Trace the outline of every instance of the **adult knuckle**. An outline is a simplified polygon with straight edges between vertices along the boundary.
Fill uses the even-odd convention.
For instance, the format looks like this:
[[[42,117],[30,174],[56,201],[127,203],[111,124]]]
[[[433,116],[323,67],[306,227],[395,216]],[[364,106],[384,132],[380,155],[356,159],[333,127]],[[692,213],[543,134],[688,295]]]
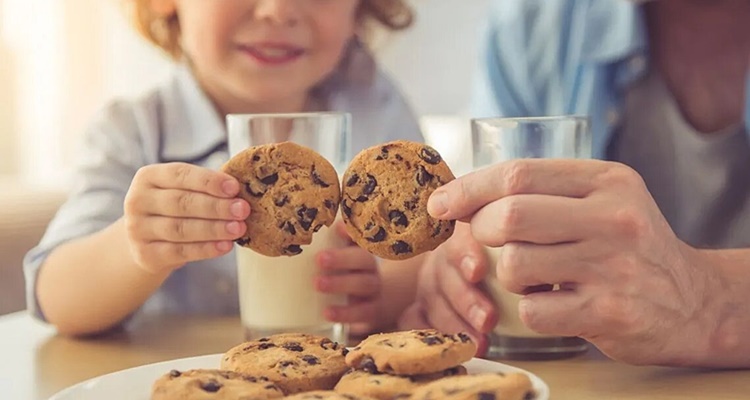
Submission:
[[[517,197],[510,197],[501,199],[500,217],[497,225],[505,231],[512,231],[522,222],[523,214],[523,204]]]
[[[633,206],[623,206],[611,214],[613,221],[612,225],[615,229],[616,233],[623,238],[632,240],[637,239],[647,232],[649,223],[648,219],[641,210]]]
[[[503,171],[503,181],[505,188],[505,192],[510,195],[524,193],[528,190],[530,178],[530,169],[528,160],[514,160],[507,163]]]
[[[609,295],[601,296],[593,303],[594,308],[593,313],[598,316],[599,320],[603,321],[606,325],[621,331],[630,327],[636,322],[636,314],[632,305],[632,301],[622,295],[610,294]]]
[[[624,164],[618,163],[610,163],[608,168],[607,168],[596,178],[599,182],[600,186],[609,187],[616,187],[621,186],[630,187],[643,185],[643,179],[634,169]]]
[[[507,283],[518,283],[521,279],[521,275],[523,271],[521,248],[517,244],[513,243],[509,243],[502,247],[501,254],[498,260],[497,269],[498,278]]]

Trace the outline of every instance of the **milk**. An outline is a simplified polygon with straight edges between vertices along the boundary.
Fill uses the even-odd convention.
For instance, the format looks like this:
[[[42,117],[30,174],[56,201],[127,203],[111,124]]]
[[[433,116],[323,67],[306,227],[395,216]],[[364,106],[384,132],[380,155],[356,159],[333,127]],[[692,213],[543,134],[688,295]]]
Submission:
[[[500,316],[499,321],[489,336],[490,345],[488,350],[487,357],[493,359],[537,360],[558,359],[570,357],[584,353],[588,349],[585,340],[575,337],[564,337],[539,334],[526,327],[520,319],[518,308],[519,302],[523,296],[512,293],[503,288],[498,282],[495,267],[501,252],[501,248],[487,248],[490,264],[488,275],[484,282],[484,287],[496,305]]]
[[[326,320],[323,316],[323,311],[328,305],[346,305],[346,295],[326,295],[315,290],[314,282],[318,269],[315,263],[315,257],[321,250],[345,247],[347,243],[328,227],[323,227],[314,235],[311,245],[302,246],[303,252],[295,256],[267,257],[246,248],[237,246],[238,281],[241,318],[246,334],[250,338],[285,332],[299,332],[321,334],[325,336],[338,336],[343,328]]]

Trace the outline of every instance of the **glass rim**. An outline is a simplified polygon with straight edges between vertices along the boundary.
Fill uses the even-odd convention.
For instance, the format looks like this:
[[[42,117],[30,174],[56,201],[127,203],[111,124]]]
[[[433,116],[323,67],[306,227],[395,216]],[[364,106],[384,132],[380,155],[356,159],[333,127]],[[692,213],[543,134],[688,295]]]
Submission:
[[[523,123],[544,122],[567,121],[573,121],[590,122],[589,116],[573,114],[573,115],[540,116],[538,117],[493,117],[473,118],[471,119],[472,123],[477,122],[504,121]]]
[[[289,113],[261,113],[257,114],[245,113],[233,113],[226,116],[227,120],[233,119],[236,120],[240,119],[243,120],[247,120],[260,118],[273,119],[311,118],[318,117],[331,117],[350,118],[351,114],[347,112],[342,112],[324,111],[322,112],[311,112]]]

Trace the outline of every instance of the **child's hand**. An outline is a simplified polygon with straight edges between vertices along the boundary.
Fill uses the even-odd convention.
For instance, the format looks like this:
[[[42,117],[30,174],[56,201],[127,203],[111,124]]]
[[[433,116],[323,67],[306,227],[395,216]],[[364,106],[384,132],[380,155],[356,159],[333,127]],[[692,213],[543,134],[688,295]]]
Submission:
[[[349,323],[352,334],[356,335],[368,333],[375,328],[381,297],[381,281],[375,257],[353,243],[344,229],[343,223],[339,222],[332,226],[336,233],[350,242],[349,246],[341,249],[325,250],[316,255],[316,259],[320,273],[315,282],[316,289],[324,293],[348,295],[348,306],[332,306],[327,308],[324,315],[329,320],[335,322]]]
[[[224,173],[184,163],[154,164],[141,168],[134,177],[124,202],[124,220],[131,252],[136,263],[145,270],[155,273],[170,272],[188,262],[216,257],[231,251],[233,240],[242,236],[246,230],[245,220],[250,212],[249,204],[245,200],[233,198],[239,193],[240,185],[236,179]]]

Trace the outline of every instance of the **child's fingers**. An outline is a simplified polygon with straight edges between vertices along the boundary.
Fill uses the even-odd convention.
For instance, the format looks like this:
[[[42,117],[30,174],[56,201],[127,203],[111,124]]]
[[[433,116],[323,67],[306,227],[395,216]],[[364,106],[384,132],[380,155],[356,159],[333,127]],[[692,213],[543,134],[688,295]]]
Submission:
[[[316,255],[316,260],[319,267],[322,272],[340,271],[372,272],[377,271],[377,262],[374,256],[362,249],[356,246],[351,246],[339,249],[326,250],[322,251]]]
[[[352,296],[367,298],[377,295],[381,289],[381,283],[379,275],[372,273],[349,273],[351,274],[333,275],[326,275],[317,277],[315,282],[317,290],[324,293],[346,294]]]
[[[205,193],[218,197],[229,198],[237,196],[241,188],[239,182],[233,177],[225,173],[185,163],[177,163],[156,164],[147,166],[140,169],[134,178],[134,182],[147,184],[148,186],[166,189],[179,189]]]
[[[220,241],[216,242],[188,243],[154,242],[135,247],[134,250],[134,257],[137,263],[148,270],[155,272],[177,267],[189,262],[218,257],[227,253],[231,250],[233,245],[231,241]]]
[[[344,306],[333,306],[329,307],[324,310],[324,316],[330,321],[344,323],[353,323],[364,322],[369,323],[376,320],[377,316],[377,302],[373,300],[374,301],[367,301],[357,302]]]
[[[157,216],[139,219],[127,227],[132,236],[146,242],[157,241],[187,243],[194,242],[217,241],[230,241],[240,237],[246,232],[246,224],[241,221],[219,221],[195,219],[163,217]]]
[[[172,189],[154,191],[153,195],[143,196],[139,204],[135,204],[136,210],[146,214],[173,217],[195,218],[217,220],[244,220],[250,215],[250,207],[246,200],[240,199],[222,199],[203,193]]]

